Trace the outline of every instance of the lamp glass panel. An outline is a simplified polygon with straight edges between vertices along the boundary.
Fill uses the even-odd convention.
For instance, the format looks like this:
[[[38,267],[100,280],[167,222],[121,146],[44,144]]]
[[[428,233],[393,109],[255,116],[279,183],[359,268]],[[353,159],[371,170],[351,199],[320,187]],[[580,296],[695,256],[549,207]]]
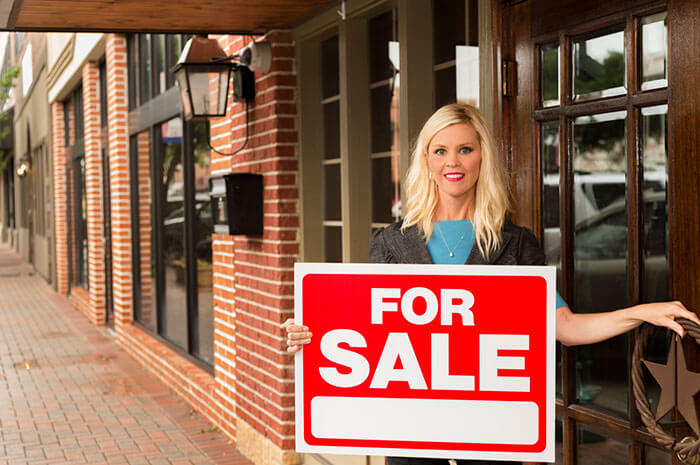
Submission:
[[[230,81],[231,68],[226,68],[218,72],[218,79],[215,81],[217,85],[216,89],[217,95],[217,102],[216,113],[223,115],[226,113],[226,109],[228,88],[228,84]]]
[[[183,69],[179,69],[175,74],[178,86],[180,91],[183,108],[186,118],[189,119],[192,117],[192,105],[191,101],[189,97],[187,75],[186,71]]]
[[[222,75],[226,76],[228,74],[209,69],[205,70],[198,70],[190,69],[188,75],[189,77],[190,91],[192,98],[192,104],[193,116],[214,115],[223,115],[225,111],[225,96],[220,98],[220,89],[223,84],[225,93],[226,84],[225,79]]]

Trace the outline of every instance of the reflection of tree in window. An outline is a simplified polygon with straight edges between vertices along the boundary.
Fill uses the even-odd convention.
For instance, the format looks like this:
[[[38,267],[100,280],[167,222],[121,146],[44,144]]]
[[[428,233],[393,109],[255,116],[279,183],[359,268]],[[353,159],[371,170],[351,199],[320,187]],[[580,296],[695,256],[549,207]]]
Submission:
[[[600,63],[585,54],[580,57],[580,66],[577,70],[577,84],[576,89],[578,94],[585,94],[605,89],[615,88],[624,85],[623,79],[625,74],[625,69],[624,54],[619,52],[610,51],[607,57]]]

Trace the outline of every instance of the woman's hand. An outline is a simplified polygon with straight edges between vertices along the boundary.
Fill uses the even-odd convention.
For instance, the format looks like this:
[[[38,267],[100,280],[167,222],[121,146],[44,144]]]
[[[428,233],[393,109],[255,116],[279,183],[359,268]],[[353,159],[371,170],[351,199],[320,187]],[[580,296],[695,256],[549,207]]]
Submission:
[[[293,319],[288,319],[283,323],[281,327],[286,330],[287,336],[287,352],[294,353],[302,349],[304,345],[311,342],[312,333],[310,332],[308,327],[295,324]]]
[[[640,322],[646,322],[658,326],[662,326],[674,331],[682,337],[684,336],[684,328],[674,319],[678,318],[685,318],[694,322],[700,325],[700,320],[696,314],[687,310],[681,302],[677,301],[671,302],[662,302],[643,304],[634,307],[634,315]]]

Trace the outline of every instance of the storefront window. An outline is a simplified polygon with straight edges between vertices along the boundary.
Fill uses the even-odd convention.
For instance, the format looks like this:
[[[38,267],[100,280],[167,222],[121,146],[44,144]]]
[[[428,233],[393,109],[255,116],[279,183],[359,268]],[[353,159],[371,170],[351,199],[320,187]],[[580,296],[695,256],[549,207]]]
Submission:
[[[212,242],[213,226],[209,193],[210,159],[208,122],[185,122],[177,113],[177,107],[161,111],[161,123],[142,129],[131,138],[132,177],[138,180],[136,193],[132,193],[133,217],[140,220],[133,224],[135,241],[135,286],[137,299],[135,313],[137,321],[203,362],[213,365],[213,285]],[[136,100],[155,98],[166,92],[173,82],[168,64],[177,58],[182,41],[180,36],[166,35],[151,35],[147,38],[142,36],[132,36],[130,43],[139,49],[136,58],[128,62],[144,63],[147,57],[148,67],[136,69],[129,79],[135,79],[139,87]],[[131,110],[138,113],[141,108],[137,107]]]
[[[85,172],[83,108],[82,85],[79,85],[72,93],[69,99],[64,103],[65,145],[71,160],[68,164],[67,168],[69,172],[68,181],[69,194],[67,200],[67,206],[69,221],[68,243],[71,284],[88,289],[88,247],[87,224],[87,206]]]
[[[338,36],[334,36],[321,42],[321,69],[322,97],[321,103],[323,118],[323,177],[322,181],[324,198],[323,219],[324,261],[331,262],[342,262],[342,223],[341,200],[341,166],[340,143],[340,114]]]
[[[369,19],[369,48],[370,76],[369,80],[371,132],[372,227],[376,228],[398,220],[401,215],[400,192],[400,151],[399,138],[400,102],[399,46],[398,37],[397,10],[391,10]]]
[[[479,70],[478,41],[478,0],[433,0],[433,41],[434,107],[438,108],[449,103],[464,103],[479,106]]]

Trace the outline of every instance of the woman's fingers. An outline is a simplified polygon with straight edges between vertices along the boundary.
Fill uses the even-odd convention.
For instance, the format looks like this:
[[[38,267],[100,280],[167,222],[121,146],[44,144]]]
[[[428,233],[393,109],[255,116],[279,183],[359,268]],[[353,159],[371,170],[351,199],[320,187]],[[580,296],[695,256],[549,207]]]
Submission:
[[[684,330],[682,326],[674,320],[670,318],[664,326],[675,332],[682,338],[684,335]]]
[[[300,341],[298,340],[303,340],[310,339],[312,335],[310,332],[306,331],[300,331],[298,332],[289,332],[287,336],[288,341],[289,340],[293,340],[296,342]]]
[[[293,353],[298,351],[306,344],[310,343],[312,334],[309,330],[309,328],[303,325],[296,325],[293,319],[288,319],[282,324],[282,328],[287,332],[287,352]]]

